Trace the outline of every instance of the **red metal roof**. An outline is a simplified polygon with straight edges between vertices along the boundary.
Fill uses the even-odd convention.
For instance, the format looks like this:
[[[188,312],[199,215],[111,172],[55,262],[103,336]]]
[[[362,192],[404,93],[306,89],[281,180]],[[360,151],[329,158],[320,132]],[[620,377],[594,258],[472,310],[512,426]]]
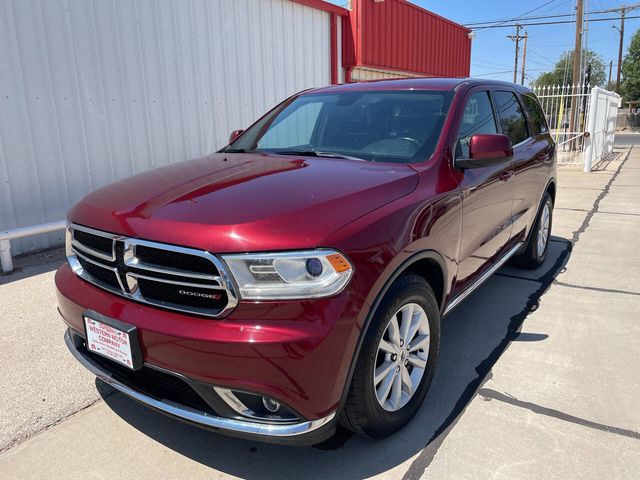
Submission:
[[[291,0],[291,1],[320,10],[336,14],[342,16],[349,16],[349,10],[333,4],[326,2],[322,0]]]
[[[343,62],[345,67],[366,66],[414,73],[427,76],[467,77],[470,70],[471,41],[468,36],[471,30],[417,6],[405,0],[353,0],[350,18],[351,28],[343,28]]]

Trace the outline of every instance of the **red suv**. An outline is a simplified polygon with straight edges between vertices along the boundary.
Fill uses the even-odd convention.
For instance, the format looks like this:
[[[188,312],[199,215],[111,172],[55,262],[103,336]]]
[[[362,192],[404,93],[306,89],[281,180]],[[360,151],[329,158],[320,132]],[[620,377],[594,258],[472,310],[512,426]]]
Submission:
[[[56,274],[60,314],[68,326],[65,341],[78,361],[114,388],[155,409],[185,421],[226,433],[279,443],[314,444],[331,436],[339,422],[354,431],[375,438],[386,437],[409,422],[424,400],[436,367],[441,319],[513,256],[525,267],[538,267],[546,257],[555,191],[555,147],[539,104],[531,90],[513,84],[465,79],[414,79],[351,84],[306,91],[287,99],[243,132],[233,132],[230,144],[218,153],[149,171],[99,189],[76,204],[68,213],[67,262]]]

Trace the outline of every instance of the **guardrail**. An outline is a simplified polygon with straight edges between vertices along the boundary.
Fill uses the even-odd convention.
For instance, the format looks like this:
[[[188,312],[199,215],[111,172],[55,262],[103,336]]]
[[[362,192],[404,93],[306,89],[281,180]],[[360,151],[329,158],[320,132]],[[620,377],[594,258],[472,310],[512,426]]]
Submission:
[[[10,230],[0,231],[0,261],[2,270],[5,274],[14,270],[11,253],[11,249],[10,240],[15,239],[22,238],[39,234],[48,233],[64,229],[66,225],[66,221],[62,220],[33,226],[16,228]]]

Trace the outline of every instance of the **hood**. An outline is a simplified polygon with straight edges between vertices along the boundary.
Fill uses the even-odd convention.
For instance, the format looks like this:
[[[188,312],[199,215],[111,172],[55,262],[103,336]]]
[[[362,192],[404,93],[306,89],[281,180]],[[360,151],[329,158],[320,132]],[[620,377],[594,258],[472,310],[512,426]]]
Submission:
[[[89,194],[72,208],[68,215],[69,221],[94,228],[132,237],[198,248],[220,253],[315,248],[331,233],[360,217],[411,192],[417,186],[418,174],[404,164],[381,164],[338,159],[297,157],[256,154],[215,154],[203,158],[174,164],[146,172],[103,187]]]

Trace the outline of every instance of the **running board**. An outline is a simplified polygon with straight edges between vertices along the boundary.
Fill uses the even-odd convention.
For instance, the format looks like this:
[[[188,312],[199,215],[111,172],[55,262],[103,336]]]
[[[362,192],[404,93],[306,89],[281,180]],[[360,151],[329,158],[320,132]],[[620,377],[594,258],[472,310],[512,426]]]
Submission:
[[[446,315],[464,300],[468,296],[479,287],[495,273],[500,268],[522,247],[523,243],[522,241],[513,247],[497,262],[486,272],[471,285],[448,304],[443,314],[443,318]]]

